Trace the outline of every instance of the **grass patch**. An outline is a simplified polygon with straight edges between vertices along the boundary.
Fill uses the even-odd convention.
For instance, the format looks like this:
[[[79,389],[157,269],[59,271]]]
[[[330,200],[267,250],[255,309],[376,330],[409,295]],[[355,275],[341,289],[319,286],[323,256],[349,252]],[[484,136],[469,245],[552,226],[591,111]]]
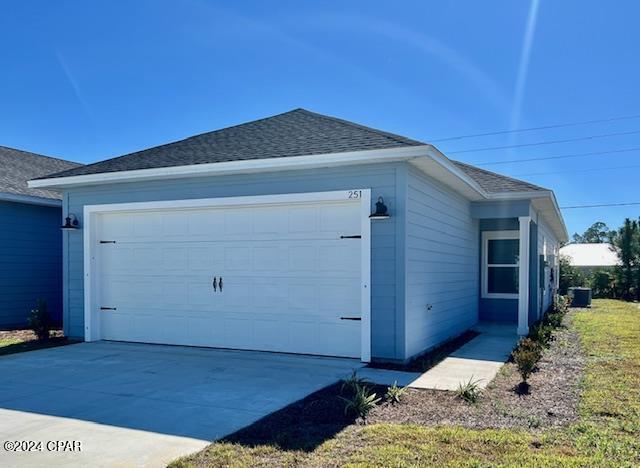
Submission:
[[[39,341],[35,335],[29,330],[15,330],[11,331],[0,331],[0,356],[35,350],[61,346],[71,343],[66,337],[62,336],[62,332],[58,331],[52,331],[50,339],[43,341]]]
[[[595,300],[593,308],[574,312],[571,327],[579,333],[588,358],[579,410],[580,420],[567,428],[535,432],[527,430],[475,430],[458,427],[431,427],[397,424],[348,425],[309,451],[280,446],[277,442],[251,445],[230,441],[214,443],[200,453],[173,462],[172,467],[207,466],[417,466],[636,466],[640,464],[640,311],[636,304],[607,300]]]

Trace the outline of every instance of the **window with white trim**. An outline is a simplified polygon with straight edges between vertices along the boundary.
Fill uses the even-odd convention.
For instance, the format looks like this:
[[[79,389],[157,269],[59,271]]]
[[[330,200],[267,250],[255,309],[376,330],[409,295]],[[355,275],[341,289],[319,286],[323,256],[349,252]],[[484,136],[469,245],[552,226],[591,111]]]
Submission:
[[[519,269],[519,231],[484,231],[482,235],[482,298],[495,298],[518,299]]]

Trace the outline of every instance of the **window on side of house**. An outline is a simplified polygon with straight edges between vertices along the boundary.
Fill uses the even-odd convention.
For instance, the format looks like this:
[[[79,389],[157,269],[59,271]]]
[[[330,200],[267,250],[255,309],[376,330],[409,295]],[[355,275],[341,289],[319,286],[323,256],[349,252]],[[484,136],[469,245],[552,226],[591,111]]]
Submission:
[[[482,285],[482,297],[488,298],[518,299],[519,266],[519,231],[488,231],[483,233],[482,252],[482,266],[483,270]]]

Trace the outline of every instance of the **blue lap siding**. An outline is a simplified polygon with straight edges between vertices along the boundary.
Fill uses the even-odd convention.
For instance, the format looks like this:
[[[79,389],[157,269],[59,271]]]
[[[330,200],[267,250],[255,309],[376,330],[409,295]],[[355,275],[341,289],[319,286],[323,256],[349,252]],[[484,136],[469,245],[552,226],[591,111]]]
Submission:
[[[0,223],[3,227],[0,231],[0,328],[25,327],[30,309],[34,308],[38,298],[46,300],[54,322],[60,323],[62,313],[62,261],[61,208],[10,202],[0,202]]]

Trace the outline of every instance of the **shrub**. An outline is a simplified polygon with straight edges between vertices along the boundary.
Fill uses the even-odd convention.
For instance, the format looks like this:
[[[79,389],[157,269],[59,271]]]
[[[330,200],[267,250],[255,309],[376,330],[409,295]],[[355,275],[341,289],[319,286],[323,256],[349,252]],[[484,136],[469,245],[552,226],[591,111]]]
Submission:
[[[341,389],[341,393],[345,393],[345,390],[355,393],[359,387],[365,387],[369,383],[367,379],[363,378],[357,376],[357,373],[354,369],[351,376],[344,380]]]
[[[456,391],[456,395],[468,403],[475,403],[479,398],[481,391],[479,384],[480,380],[473,380],[473,375],[467,383],[460,382],[458,387]]]
[[[561,326],[563,318],[563,314],[558,312],[549,312],[544,316],[543,323],[544,324],[552,328],[557,328]]]
[[[532,373],[540,357],[539,351],[528,347],[521,348],[520,346],[515,350],[513,351],[512,355],[523,382],[527,383],[528,379]]]
[[[565,314],[568,312],[570,305],[570,300],[568,296],[556,295],[554,298],[553,311],[561,314]]]
[[[345,403],[345,414],[352,413],[365,420],[368,414],[382,399],[377,397],[376,393],[370,393],[368,387],[356,384],[355,392],[351,398],[345,398],[341,396],[340,397]]]
[[[524,338],[520,340],[518,345],[518,349],[530,351],[536,355],[538,361],[542,356],[542,346],[538,342],[533,340],[530,338]]]
[[[397,386],[397,380],[392,386],[388,387],[385,397],[386,401],[391,402],[389,403],[393,404],[399,403],[402,397],[405,392],[406,388]]]
[[[542,346],[546,347],[550,343],[552,336],[553,327],[547,324],[542,321],[532,326],[531,330],[530,328],[529,338],[538,343]]]
[[[33,310],[32,309],[28,318],[28,325],[36,335],[39,340],[48,340],[50,336],[51,321],[48,313],[46,301],[39,299],[37,302],[37,306]]]

